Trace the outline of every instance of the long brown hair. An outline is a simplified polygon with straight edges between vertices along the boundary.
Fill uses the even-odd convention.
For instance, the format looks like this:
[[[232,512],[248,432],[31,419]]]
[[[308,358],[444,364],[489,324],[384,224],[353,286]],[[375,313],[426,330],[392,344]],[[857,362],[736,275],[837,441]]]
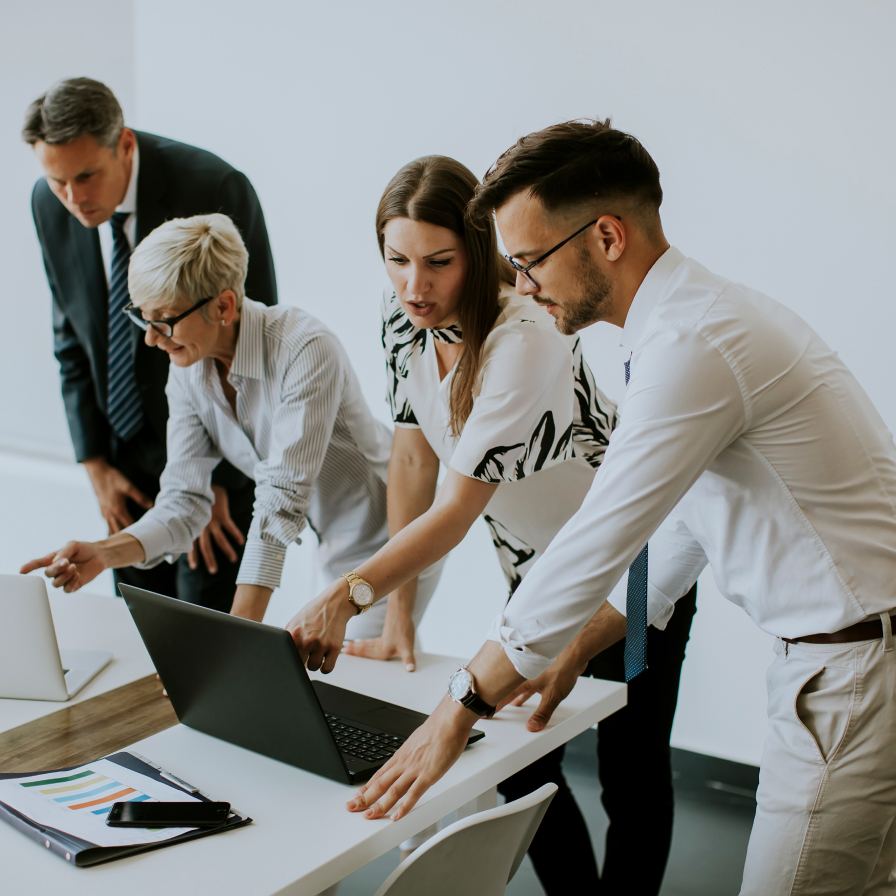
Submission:
[[[514,283],[515,273],[498,251],[496,234],[493,221],[480,229],[465,225],[465,210],[479,183],[474,174],[462,164],[448,157],[433,155],[419,158],[402,167],[386,187],[377,209],[376,220],[377,238],[381,254],[385,260],[384,231],[390,220],[401,218],[447,228],[462,238],[468,258],[468,272],[458,310],[459,324],[462,332],[463,350],[456,366],[449,397],[450,425],[453,434],[458,437],[471,412],[473,403],[473,386],[480,367],[482,347],[501,309],[498,300],[501,282]]]

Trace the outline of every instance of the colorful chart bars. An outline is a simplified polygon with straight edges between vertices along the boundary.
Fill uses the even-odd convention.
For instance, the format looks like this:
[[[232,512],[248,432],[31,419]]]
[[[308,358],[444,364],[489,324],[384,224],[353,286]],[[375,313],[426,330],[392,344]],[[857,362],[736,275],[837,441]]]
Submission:
[[[68,776],[61,776],[19,783],[21,787],[34,788],[43,798],[58,804],[62,807],[95,815],[103,815],[108,813],[115,802],[123,801],[134,802],[150,800],[149,796],[108,777],[88,769]]]

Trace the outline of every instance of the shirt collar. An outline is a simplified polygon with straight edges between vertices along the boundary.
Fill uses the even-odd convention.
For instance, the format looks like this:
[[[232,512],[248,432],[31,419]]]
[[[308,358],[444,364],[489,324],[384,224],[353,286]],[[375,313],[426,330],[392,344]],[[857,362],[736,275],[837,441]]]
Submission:
[[[240,328],[234,358],[230,372],[230,377],[245,377],[255,379],[262,379],[265,373],[264,354],[264,306],[245,297],[241,307]]]
[[[139,146],[135,143],[130,180],[124,198],[114,211],[119,212],[125,212],[131,214],[136,213],[137,209],[137,186],[139,166]]]
[[[654,264],[648,272],[637,291],[627,314],[621,338],[621,346],[632,353],[641,338],[648,318],[662,297],[666,286],[675,270],[686,258],[676,247],[670,247]]]

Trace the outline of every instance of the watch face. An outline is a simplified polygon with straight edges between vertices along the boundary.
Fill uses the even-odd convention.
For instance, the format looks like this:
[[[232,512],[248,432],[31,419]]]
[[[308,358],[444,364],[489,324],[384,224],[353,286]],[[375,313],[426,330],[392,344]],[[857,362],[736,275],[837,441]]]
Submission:
[[[370,586],[365,583],[358,583],[352,588],[351,595],[356,603],[362,606],[368,606],[373,600],[373,592]]]
[[[459,701],[465,697],[472,687],[472,676],[470,672],[465,669],[461,669],[453,674],[449,682],[449,694],[454,700]]]

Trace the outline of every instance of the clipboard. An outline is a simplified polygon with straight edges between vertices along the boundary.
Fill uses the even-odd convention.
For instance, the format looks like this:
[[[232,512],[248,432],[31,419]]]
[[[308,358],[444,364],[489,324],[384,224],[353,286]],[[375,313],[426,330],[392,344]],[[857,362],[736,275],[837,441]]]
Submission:
[[[103,847],[79,838],[58,829],[39,825],[10,806],[0,801],[0,818],[66,861],[78,867],[86,867],[204,837],[250,824],[254,819],[232,807],[231,814],[225,823],[217,827],[197,829],[156,843],[121,846]],[[202,801],[213,801],[211,797],[199,791],[183,786],[179,779],[144,757],[134,752],[123,751],[102,758],[151,778],[190,795]],[[22,772],[14,773],[0,773],[0,780],[22,777]],[[31,774],[48,774],[65,771],[80,766],[73,766],[68,769],[57,769]]]

